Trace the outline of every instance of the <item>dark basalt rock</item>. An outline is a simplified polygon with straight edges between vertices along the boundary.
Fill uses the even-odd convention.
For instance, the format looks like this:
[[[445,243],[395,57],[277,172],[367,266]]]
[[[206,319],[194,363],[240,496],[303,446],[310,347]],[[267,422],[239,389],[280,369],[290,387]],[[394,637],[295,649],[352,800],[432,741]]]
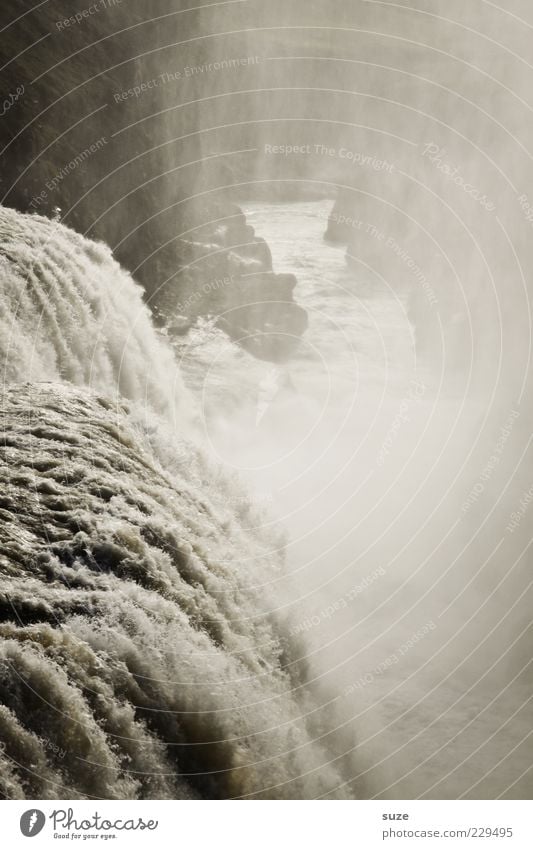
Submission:
[[[327,227],[324,237],[326,241],[339,244],[346,244],[350,242],[353,237],[356,226],[357,214],[357,206],[354,194],[344,191],[340,191],[330,213],[328,220]]]
[[[166,326],[171,336],[185,335],[196,319],[202,316],[216,317],[218,326],[235,342],[260,359],[278,362],[290,358],[307,326],[307,313],[293,299],[298,280],[291,274],[276,274],[272,267],[272,257],[269,247],[263,238],[257,237],[238,206],[228,203],[196,206],[188,211],[187,219],[192,225],[187,235],[176,240],[173,249],[178,268],[151,298],[151,306],[158,316],[158,322]]]

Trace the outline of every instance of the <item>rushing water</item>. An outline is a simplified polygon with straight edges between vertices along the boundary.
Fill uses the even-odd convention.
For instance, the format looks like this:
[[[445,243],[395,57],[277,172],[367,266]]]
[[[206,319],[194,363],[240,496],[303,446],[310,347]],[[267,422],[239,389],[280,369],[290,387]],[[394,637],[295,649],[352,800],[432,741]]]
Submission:
[[[109,251],[48,220],[0,211],[3,391],[1,405],[0,567],[2,571],[0,633],[0,793],[10,798],[81,798],[312,797],[325,794],[341,798],[356,793],[351,778],[352,732],[331,734],[330,711],[320,707],[326,697],[307,676],[304,650],[268,588],[272,576],[283,573],[283,540],[273,528],[264,528],[245,492],[188,437],[199,417],[192,397],[184,387],[170,348],[155,332],[137,286],[112,259]]]
[[[66,797],[352,797],[358,793],[391,797],[528,796],[529,685],[523,634],[529,620],[528,571],[507,547],[485,550],[470,526],[478,505],[458,517],[457,508],[472,485],[467,456],[480,422],[475,404],[438,394],[438,379],[417,362],[405,305],[407,294],[375,275],[346,268],[343,250],[321,240],[329,205],[322,202],[246,207],[258,234],[270,240],[276,269],[298,275],[297,297],[310,314],[310,328],[293,360],[279,367],[260,362],[231,344],[212,322],[200,322],[174,349],[154,330],[139,289],[105,249],[47,220],[1,210],[2,367],[1,624],[0,792],[9,797]],[[519,428],[512,414],[507,429]]]

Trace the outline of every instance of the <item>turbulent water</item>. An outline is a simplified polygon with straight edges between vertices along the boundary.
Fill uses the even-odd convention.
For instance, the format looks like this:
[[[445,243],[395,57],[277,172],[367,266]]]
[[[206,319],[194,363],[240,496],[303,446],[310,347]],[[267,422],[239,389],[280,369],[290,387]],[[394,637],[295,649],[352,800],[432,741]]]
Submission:
[[[106,247],[88,241],[56,223],[3,210],[0,214],[2,321],[1,353],[4,388],[1,401],[0,534],[1,567],[0,792],[8,798],[192,798],[259,797],[278,798],[347,797],[355,795],[352,725],[338,722],[329,696],[308,672],[304,651],[269,588],[283,573],[283,541],[274,530],[265,527],[241,487],[184,437],[185,425],[195,414],[168,347],[152,328],[138,288],[113,260]]]
[[[186,393],[169,349],[158,339],[152,327],[149,312],[142,302],[142,291],[114,260],[105,244],[90,241],[60,225],[37,215],[27,216],[3,207],[0,211],[0,366],[4,385],[20,381],[64,381],[93,388],[115,398],[121,397],[145,403],[155,411],[171,418],[181,408],[181,426],[187,414]]]
[[[414,329],[405,312],[409,291],[346,266],[343,249],[322,242],[329,203],[247,204],[248,219],[272,247],[276,271],[297,274],[297,298],[309,313],[309,330],[289,364],[280,366],[254,360],[205,319],[171,345],[152,325],[139,289],[101,244],[92,243],[54,222],[1,210],[2,363],[1,624],[0,793],[9,798],[352,798],[356,796],[458,798],[530,797],[530,602],[527,520],[505,528],[530,482],[518,463],[530,434],[521,404],[496,407],[489,427],[480,401],[443,392],[439,376],[415,355]]]

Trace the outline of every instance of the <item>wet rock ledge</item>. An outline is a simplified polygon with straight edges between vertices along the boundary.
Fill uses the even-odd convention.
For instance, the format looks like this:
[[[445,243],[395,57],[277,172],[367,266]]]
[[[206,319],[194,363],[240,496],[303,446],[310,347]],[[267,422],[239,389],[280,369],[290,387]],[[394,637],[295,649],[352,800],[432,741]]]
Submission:
[[[186,211],[187,230],[172,246],[176,270],[159,288],[157,294],[151,297],[151,305],[158,323],[166,325],[170,335],[184,335],[199,317],[214,317],[218,326],[234,341],[259,359],[276,362],[287,361],[298,345],[308,323],[306,311],[295,302],[294,295],[297,279],[293,274],[278,274],[273,271],[271,252],[265,240],[257,236],[239,206],[229,203],[211,204],[202,206],[196,205]]]

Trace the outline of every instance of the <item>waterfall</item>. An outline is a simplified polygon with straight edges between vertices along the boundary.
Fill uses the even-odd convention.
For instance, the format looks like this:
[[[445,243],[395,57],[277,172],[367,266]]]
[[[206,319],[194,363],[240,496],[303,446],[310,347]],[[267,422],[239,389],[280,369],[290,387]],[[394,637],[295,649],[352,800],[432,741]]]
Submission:
[[[9,798],[184,798],[348,796],[353,793],[343,774],[345,755],[353,746],[349,733],[331,741],[331,711],[310,682],[301,644],[293,638],[269,588],[283,566],[283,541],[276,532],[265,532],[238,483],[225,476],[195,443],[168,425],[168,411],[187,417],[190,400],[164,340],[157,337],[137,287],[103,245],[91,243],[58,223],[1,210],[2,299],[1,512],[0,733],[0,792]]]

